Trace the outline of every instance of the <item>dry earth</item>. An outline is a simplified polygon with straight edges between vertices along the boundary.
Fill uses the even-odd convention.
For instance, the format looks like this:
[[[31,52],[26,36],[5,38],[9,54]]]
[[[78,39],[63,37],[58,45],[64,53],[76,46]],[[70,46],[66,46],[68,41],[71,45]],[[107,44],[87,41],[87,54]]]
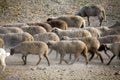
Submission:
[[[87,65],[85,65],[85,61],[83,57],[81,55],[80,61],[72,65],[68,65],[63,62],[62,64],[58,64],[59,60],[59,58],[55,59],[55,53],[51,53],[49,59],[50,57],[51,66],[47,66],[47,63],[45,59],[43,59],[41,63],[37,66],[36,65],[38,58],[38,56],[33,55],[29,55],[28,57],[28,61],[27,65],[22,65],[23,63],[21,57],[21,55],[15,55],[7,57],[6,61],[7,65],[6,69],[4,72],[0,72],[0,80],[120,80],[120,59],[119,61],[116,57],[108,67],[106,64],[109,60],[103,52],[102,56],[104,57],[104,62],[103,64],[101,63],[99,58],[94,57],[94,59]],[[17,0],[14,5],[14,7],[17,7],[18,5],[18,8],[14,9],[11,3],[7,7],[10,11],[6,10],[7,14],[1,14],[0,19],[1,19],[0,23],[2,24],[9,23],[24,22],[28,22],[45,21],[46,18],[53,16],[69,15],[73,15],[79,8],[77,8],[84,5],[84,3],[88,4],[90,1],[96,3],[102,4],[106,8],[107,14],[107,22],[103,22],[103,26],[109,26],[113,24],[114,24],[114,22],[119,20],[120,16],[119,13],[120,7],[118,2],[120,2],[119,0],[75,0],[51,0],[27,0],[27,3],[25,3],[23,0],[23,3],[18,0]],[[91,18],[91,26],[98,26],[98,20],[95,18]],[[36,5],[34,4],[30,6],[25,7],[26,4],[29,4],[29,5],[32,3],[39,3]],[[103,1],[110,1],[112,2],[105,5],[105,2]],[[8,0],[8,2],[14,2],[16,0]],[[76,1],[81,1],[80,4]],[[27,14],[21,14],[25,12]],[[68,59],[68,56],[66,56],[66,59]],[[40,4],[40,3],[45,3],[41,5]],[[37,8],[40,7],[38,5],[42,6],[39,8],[41,9]],[[111,56],[113,55],[109,52]],[[114,11],[112,10],[116,10],[116,12]],[[111,3],[114,2],[115,1],[115,3]],[[32,10],[31,11],[31,12],[28,11]],[[38,12],[41,11],[41,13]],[[44,2],[46,1],[47,3]],[[22,6],[24,7],[19,7]],[[52,7],[51,5],[52,3]]]

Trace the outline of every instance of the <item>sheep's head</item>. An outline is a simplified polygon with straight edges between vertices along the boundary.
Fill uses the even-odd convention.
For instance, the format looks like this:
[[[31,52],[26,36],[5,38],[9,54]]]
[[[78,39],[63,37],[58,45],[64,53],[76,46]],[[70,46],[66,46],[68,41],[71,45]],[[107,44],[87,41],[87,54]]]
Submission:
[[[47,21],[49,21],[54,20],[52,18],[48,18]]]
[[[53,28],[52,28],[51,32],[57,33],[62,30],[56,27]]]
[[[50,46],[54,45],[55,41],[48,41],[47,43],[48,47],[52,47]]]
[[[12,49],[10,51],[10,55],[13,55],[15,51],[16,50]]]

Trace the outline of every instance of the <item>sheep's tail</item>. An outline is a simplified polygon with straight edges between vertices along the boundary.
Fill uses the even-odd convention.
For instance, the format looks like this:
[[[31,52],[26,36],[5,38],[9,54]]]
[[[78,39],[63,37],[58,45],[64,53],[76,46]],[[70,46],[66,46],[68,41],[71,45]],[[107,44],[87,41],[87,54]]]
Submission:
[[[106,14],[105,10],[102,10],[104,21],[106,21]]]

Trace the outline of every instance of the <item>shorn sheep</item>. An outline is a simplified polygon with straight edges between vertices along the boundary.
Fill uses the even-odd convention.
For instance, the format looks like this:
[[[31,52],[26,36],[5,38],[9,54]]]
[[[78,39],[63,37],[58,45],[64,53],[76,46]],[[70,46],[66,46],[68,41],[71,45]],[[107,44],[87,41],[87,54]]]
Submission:
[[[98,38],[93,37],[89,37],[75,38],[69,38],[68,36],[64,36],[63,35],[62,40],[70,40],[74,41],[75,40],[79,40],[83,41],[86,45],[88,49],[88,52],[90,52],[91,56],[89,60],[90,62],[92,60],[95,54],[97,54],[100,58],[102,63],[103,63],[103,59],[101,54],[102,53],[98,51],[98,50],[100,46],[100,42],[96,39]]]
[[[89,17],[92,16],[98,16],[98,17],[100,24],[99,23],[100,27],[102,25],[102,21],[105,20],[106,20],[106,15],[105,10],[102,6],[98,5],[91,4],[93,5],[88,5],[81,8],[78,13],[75,14],[83,17],[87,17],[89,27],[90,25]]]
[[[108,66],[111,62],[115,57],[116,56],[118,56],[119,60],[120,58],[120,42],[116,42],[116,43],[109,44],[109,47],[107,44],[108,49],[113,53],[113,55],[107,64]]]
[[[88,51],[87,47],[85,43],[81,41],[49,41],[47,44],[49,48],[53,49],[54,50],[60,54],[60,63],[61,65],[62,61],[66,61],[64,62],[68,63],[64,58],[64,56],[68,53],[73,53],[75,58],[73,61],[74,62],[69,63],[72,64],[77,60],[78,60],[81,54],[85,57],[86,63],[87,65],[88,63]]]
[[[62,30],[58,28],[53,28],[51,31],[56,33],[59,37],[60,39],[64,36],[67,36],[72,38],[77,37],[92,37],[91,33],[89,31],[85,30],[80,30],[82,29],[76,30]]]
[[[83,18],[79,16],[60,16],[62,17],[52,18],[48,18],[47,21],[56,20],[62,20],[66,22],[69,28],[70,27],[83,28],[85,27],[85,22],[84,18]]]
[[[10,53],[11,55],[16,54],[22,54],[22,59],[24,63],[25,66],[27,62],[27,55],[31,54],[38,55],[39,56],[39,60],[36,65],[37,65],[42,61],[40,60],[44,57],[43,56],[45,57],[47,61],[49,66],[50,66],[50,63],[48,57],[48,47],[46,43],[39,41],[25,41],[21,43],[12,48],[11,47]]]
[[[6,62],[5,61],[6,57],[10,55],[10,53],[7,53],[4,48],[0,48],[0,63],[2,66],[2,71],[4,71],[6,67]]]
[[[51,20],[46,22],[51,25],[52,28],[56,27],[61,29],[66,30],[68,27],[67,23],[65,21],[61,20]]]

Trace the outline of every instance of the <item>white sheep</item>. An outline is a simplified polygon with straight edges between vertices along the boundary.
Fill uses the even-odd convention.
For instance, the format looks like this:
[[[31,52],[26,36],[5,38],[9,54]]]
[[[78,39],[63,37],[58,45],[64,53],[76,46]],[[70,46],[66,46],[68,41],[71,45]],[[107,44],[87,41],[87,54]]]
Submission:
[[[11,55],[16,54],[22,54],[22,59],[24,63],[25,66],[27,62],[27,55],[31,54],[36,55],[40,56],[39,57],[39,60],[36,65],[37,65],[42,61],[40,60],[44,57],[43,56],[45,57],[47,61],[49,66],[50,66],[50,63],[48,57],[48,48],[47,44],[41,41],[25,41],[17,45],[12,48],[11,47],[10,53]]]
[[[62,61],[66,61],[64,62],[68,63],[64,58],[64,57],[67,53],[71,53],[74,54],[75,58],[72,63],[69,64],[73,64],[76,60],[78,60],[81,54],[83,54],[86,60],[86,64],[88,64],[88,51],[87,47],[85,43],[81,41],[76,41],[78,40],[74,41],[50,41],[47,43],[48,47],[54,50],[60,54],[60,63],[61,65]]]
[[[77,29],[79,30],[62,30],[58,28],[56,28],[56,27],[51,30],[51,31],[56,33],[59,37],[60,39],[64,36],[67,36],[72,38],[77,37],[92,37],[91,33],[89,31],[85,30]]]
[[[7,53],[4,48],[0,48],[0,60],[2,67],[2,71],[4,71],[6,67],[6,62],[5,61],[6,57],[10,55],[10,53]]]
[[[69,28],[70,27],[83,28],[85,27],[85,22],[84,18],[83,18],[79,16],[60,16],[62,17],[52,18],[48,18],[47,21],[54,20],[62,20],[66,22]]]
[[[75,40],[79,40],[83,41],[86,45],[88,49],[88,52],[90,52],[91,56],[89,60],[90,62],[96,53],[100,58],[102,63],[103,63],[103,59],[101,54],[102,53],[98,51],[98,50],[100,46],[100,42],[96,39],[98,38],[92,37],[88,37],[74,38],[69,38],[68,36],[64,36],[63,35],[62,40],[73,40],[71,41]]]

